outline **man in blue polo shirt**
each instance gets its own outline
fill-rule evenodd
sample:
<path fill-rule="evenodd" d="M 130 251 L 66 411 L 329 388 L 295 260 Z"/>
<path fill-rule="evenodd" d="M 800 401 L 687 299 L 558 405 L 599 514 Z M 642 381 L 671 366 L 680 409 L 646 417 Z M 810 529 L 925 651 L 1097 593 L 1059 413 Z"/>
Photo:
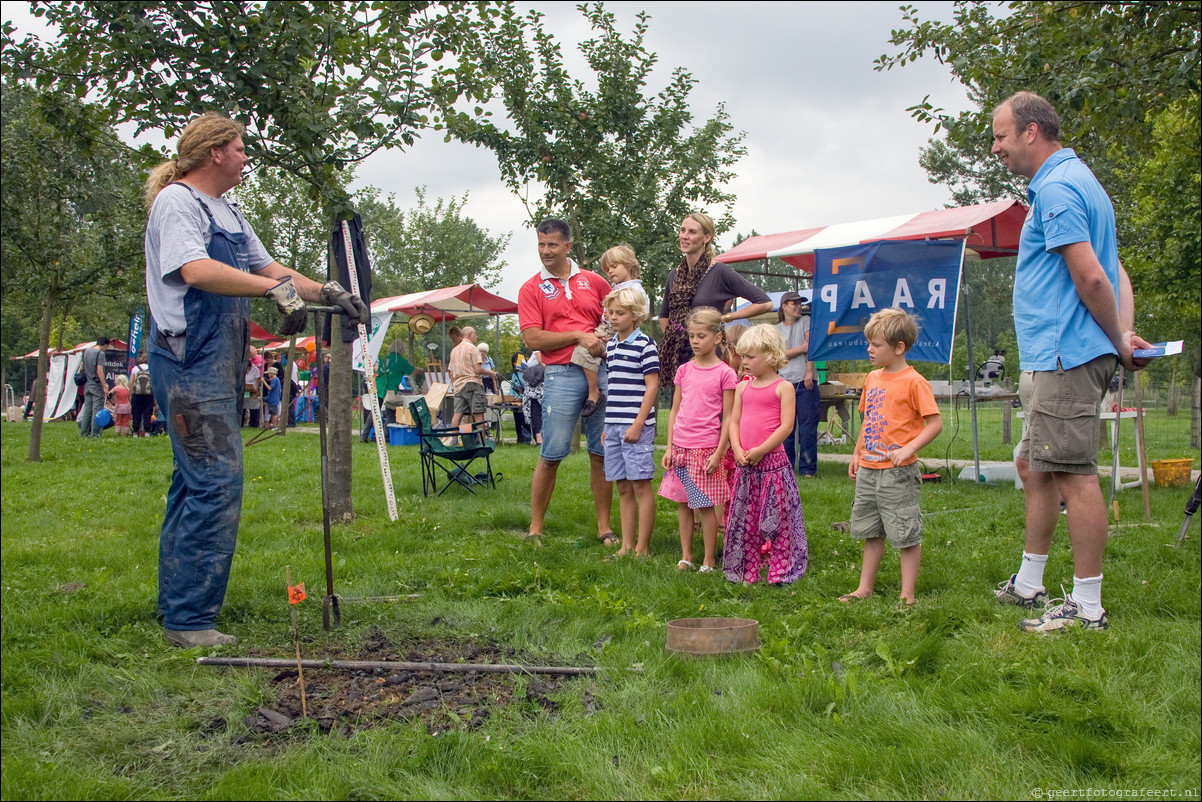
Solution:
<path fill-rule="evenodd" d="M 1031 609 L 1047 601 L 1043 573 L 1063 498 L 1065 502 L 1074 563 L 1073 591 L 1057 604 L 1048 604 L 1040 618 L 1021 621 L 1023 631 L 1047 633 L 1074 627 L 1101 630 L 1109 625 L 1101 600 L 1102 561 L 1107 537 L 1107 512 L 1097 477 L 1100 402 L 1117 365 L 1136 371 L 1147 363 L 1133 358 L 1133 350 L 1149 346 L 1133 332 L 1134 312 L 1132 286 L 1118 258 L 1114 206 L 1088 167 L 1059 141 L 1059 118 L 1048 100 L 1032 93 L 1020 92 L 1000 104 L 993 113 L 993 151 L 1012 173 L 1028 177 L 1030 209 L 1021 233 L 1013 297 L 1021 370 L 1033 372 L 1033 390 L 1027 430 L 1015 458 L 1026 496 L 1025 544 L 1019 571 L 998 587 L 997 601 Z"/>

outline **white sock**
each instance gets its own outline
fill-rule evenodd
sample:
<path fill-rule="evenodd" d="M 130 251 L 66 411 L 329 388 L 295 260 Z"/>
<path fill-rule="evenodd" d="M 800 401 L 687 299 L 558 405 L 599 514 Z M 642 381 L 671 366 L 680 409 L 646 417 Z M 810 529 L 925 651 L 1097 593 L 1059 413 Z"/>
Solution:
<path fill-rule="evenodd" d="M 1015 589 L 1024 596 L 1031 596 L 1036 592 L 1045 590 L 1043 579 L 1044 572 L 1049 556 L 1045 554 L 1032 554 L 1024 551 L 1020 568 L 1015 579 Z"/>
<path fill-rule="evenodd" d="M 1078 605 L 1083 616 L 1092 619 L 1097 619 L 1104 611 L 1101 604 L 1101 586 L 1103 575 L 1090 578 L 1081 578 L 1074 576 L 1074 584 L 1072 594 L 1072 598 Z"/>

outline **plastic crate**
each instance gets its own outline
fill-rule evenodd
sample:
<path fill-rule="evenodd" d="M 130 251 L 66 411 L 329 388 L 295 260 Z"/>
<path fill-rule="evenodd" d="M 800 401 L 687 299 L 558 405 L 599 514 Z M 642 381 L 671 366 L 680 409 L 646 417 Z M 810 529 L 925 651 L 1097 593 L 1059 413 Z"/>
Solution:
<path fill-rule="evenodd" d="M 388 424 L 388 441 L 389 445 L 397 446 L 416 445 L 421 441 L 416 428 L 403 426 L 396 424 Z"/>

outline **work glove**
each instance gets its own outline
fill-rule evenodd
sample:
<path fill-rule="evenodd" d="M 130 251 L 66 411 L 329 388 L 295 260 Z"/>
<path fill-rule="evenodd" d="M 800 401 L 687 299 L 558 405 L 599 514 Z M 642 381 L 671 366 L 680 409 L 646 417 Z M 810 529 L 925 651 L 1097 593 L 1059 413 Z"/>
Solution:
<path fill-rule="evenodd" d="M 281 281 L 266 292 L 265 296 L 275 301 L 284 317 L 281 333 L 286 336 L 291 336 L 303 332 L 307 325 L 308 316 L 305 307 L 304 302 L 297 293 L 291 275 Z"/>
<path fill-rule="evenodd" d="M 337 281 L 329 281 L 322 286 L 319 297 L 322 304 L 339 307 L 349 323 L 353 325 L 360 324 L 371 327 L 371 315 L 369 307 L 365 304 L 361 298 L 347 291 Z"/>

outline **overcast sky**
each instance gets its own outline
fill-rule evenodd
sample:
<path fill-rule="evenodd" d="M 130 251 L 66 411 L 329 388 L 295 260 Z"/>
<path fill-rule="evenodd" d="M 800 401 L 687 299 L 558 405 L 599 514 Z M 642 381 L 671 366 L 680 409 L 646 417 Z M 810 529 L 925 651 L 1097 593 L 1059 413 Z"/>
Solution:
<path fill-rule="evenodd" d="M 691 96 L 694 119 L 706 121 L 723 102 L 736 130 L 746 131 L 747 154 L 737 165 L 729 189 L 737 196 L 734 231 L 718 239 L 720 251 L 733 245 L 733 232 L 762 234 L 937 209 L 951 201 L 948 189 L 930 184 L 917 159 L 933 130 L 913 120 L 905 109 L 929 94 L 933 103 L 956 112 L 968 105 L 964 92 L 944 67 L 930 58 L 884 73 L 873 72 L 873 60 L 889 50 L 890 30 L 902 26 L 898 2 L 752 2 L 722 3 L 608 2 L 623 32 L 631 31 L 638 10 L 651 14 L 645 46 L 659 56 L 659 68 L 647 91 L 653 95 L 666 84 L 672 68 L 683 67 L 699 80 Z M 457 143 L 445 143 L 437 132 L 429 132 L 411 151 L 377 154 L 360 169 L 359 185 L 374 184 L 404 207 L 415 204 L 414 186 L 427 186 L 429 199 L 471 193 L 465 212 L 494 236 L 513 232 L 505 274 L 496 292 L 515 301 L 520 284 L 538 269 L 535 234 L 524 225 L 524 205 L 504 187 L 492 152 Z M 537 7 L 547 15 L 550 28 L 558 33 L 570 72 L 584 75 L 575 44 L 591 34 L 573 2 L 518 4 L 520 8 Z M 24 3 L 3 2 L 3 18 L 25 29 L 33 23 Z M 915 2 L 924 18 L 951 19 L 951 2 Z M 598 252 L 612 243 L 588 243 L 590 252 Z"/>

